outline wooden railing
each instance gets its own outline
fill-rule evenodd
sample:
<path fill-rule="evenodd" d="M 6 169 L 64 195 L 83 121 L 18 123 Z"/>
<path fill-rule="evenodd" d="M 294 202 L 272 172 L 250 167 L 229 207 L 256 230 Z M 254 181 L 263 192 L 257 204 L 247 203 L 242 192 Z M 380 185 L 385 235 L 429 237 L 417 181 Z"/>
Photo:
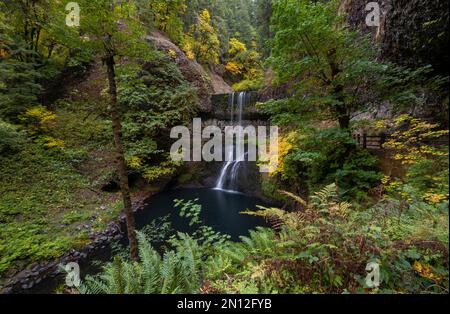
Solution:
<path fill-rule="evenodd" d="M 387 139 L 387 135 L 385 134 L 381 134 L 377 136 L 371 136 L 364 133 L 357 133 L 353 135 L 353 137 L 357 142 L 360 145 L 365 149 L 373 149 L 378 150 L 383 148 L 383 144 L 385 143 Z"/>
<path fill-rule="evenodd" d="M 383 149 L 383 146 L 389 138 L 389 135 L 385 134 L 375 135 L 368 135 L 364 133 L 356 133 L 352 135 L 356 142 L 365 149 L 374 150 L 379 150 Z M 449 145 L 449 141 L 448 137 L 443 137 L 439 139 L 434 139 L 429 141 L 425 141 L 424 144 L 435 146 L 442 146 Z"/>

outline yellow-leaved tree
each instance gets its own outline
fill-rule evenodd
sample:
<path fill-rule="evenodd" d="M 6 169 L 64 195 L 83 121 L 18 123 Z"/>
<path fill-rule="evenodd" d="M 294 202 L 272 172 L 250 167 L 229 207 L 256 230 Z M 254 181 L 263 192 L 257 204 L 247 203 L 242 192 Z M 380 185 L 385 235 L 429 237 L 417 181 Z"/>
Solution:
<path fill-rule="evenodd" d="M 186 4 L 186 0 L 135 0 L 135 2 L 140 20 L 145 24 L 150 25 L 154 28 L 160 30 L 169 36 L 171 40 L 177 44 L 181 42 L 183 37 L 183 23 L 180 16 L 185 13 L 187 7 Z"/>
<path fill-rule="evenodd" d="M 263 73 L 260 59 L 260 55 L 257 51 L 256 43 L 253 41 L 251 49 L 247 49 L 247 46 L 236 38 L 231 38 L 229 42 L 229 49 L 227 53 L 225 68 L 234 81 L 239 81 L 239 83 L 233 85 L 233 89 L 238 90 L 246 90 L 259 89 L 263 81 Z"/>
<path fill-rule="evenodd" d="M 231 38 L 229 42 L 228 60 L 224 68 L 233 75 L 236 76 L 242 75 L 244 70 L 244 56 L 247 51 L 246 45 L 235 38 Z"/>
<path fill-rule="evenodd" d="M 431 204 L 437 204 L 448 200 L 448 165 L 449 161 L 448 138 L 449 131 L 436 124 L 404 114 L 398 117 L 393 121 L 386 120 L 377 122 L 377 127 L 381 130 L 395 129 L 396 131 L 390 135 L 389 140 L 382 146 L 386 149 L 392 152 L 394 160 L 400 161 L 406 171 L 406 179 L 397 178 L 386 176 L 382 181 L 387 191 L 395 194 L 409 203 L 413 202 L 413 198 L 420 198 Z M 405 181 L 415 188 L 415 191 L 408 190 L 405 186 Z"/>
<path fill-rule="evenodd" d="M 197 19 L 197 23 L 191 26 L 190 32 L 185 37 L 183 48 L 188 58 L 192 59 L 196 59 L 199 63 L 207 65 L 214 65 L 219 64 L 219 53 L 220 43 L 216 29 L 212 26 L 210 12 L 205 8 L 199 15 Z"/>

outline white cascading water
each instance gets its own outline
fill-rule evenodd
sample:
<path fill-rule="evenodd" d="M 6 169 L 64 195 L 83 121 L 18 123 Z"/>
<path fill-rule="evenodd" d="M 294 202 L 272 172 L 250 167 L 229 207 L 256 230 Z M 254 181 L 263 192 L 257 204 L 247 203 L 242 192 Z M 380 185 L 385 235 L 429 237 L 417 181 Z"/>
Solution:
<path fill-rule="evenodd" d="M 237 187 L 237 180 L 241 163 L 245 160 L 245 152 L 238 149 L 236 151 L 236 158 L 234 158 L 234 144 L 233 149 L 229 149 L 227 158 L 222 168 L 218 179 L 216 183 L 216 189 L 221 190 L 225 190 L 234 191 Z M 246 92 L 239 92 L 237 99 L 237 110 L 238 108 L 236 126 L 242 126 L 242 115 L 243 109 L 245 105 L 247 94 L 246 96 Z M 235 93 L 231 93 L 229 97 L 229 104 L 231 113 L 231 117 L 230 121 L 233 126 L 235 125 L 234 120 L 234 113 Z M 241 147 L 238 144 L 237 147 Z"/>

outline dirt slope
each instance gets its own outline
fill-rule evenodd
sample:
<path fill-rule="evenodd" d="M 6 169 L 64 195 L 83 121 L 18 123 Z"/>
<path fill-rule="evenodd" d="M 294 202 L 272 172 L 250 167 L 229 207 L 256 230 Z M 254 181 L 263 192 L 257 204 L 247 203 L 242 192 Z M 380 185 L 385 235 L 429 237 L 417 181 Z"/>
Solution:
<path fill-rule="evenodd" d="M 202 110 L 207 111 L 211 109 L 210 95 L 228 93 L 232 92 L 231 88 L 223 79 L 220 75 L 209 69 L 205 70 L 201 65 L 194 60 L 188 59 L 183 51 L 161 32 L 154 32 L 147 36 L 147 38 L 150 42 L 154 44 L 157 49 L 175 54 L 175 61 L 177 64 L 186 80 L 191 83 L 191 85 L 197 88 L 201 103 Z"/>

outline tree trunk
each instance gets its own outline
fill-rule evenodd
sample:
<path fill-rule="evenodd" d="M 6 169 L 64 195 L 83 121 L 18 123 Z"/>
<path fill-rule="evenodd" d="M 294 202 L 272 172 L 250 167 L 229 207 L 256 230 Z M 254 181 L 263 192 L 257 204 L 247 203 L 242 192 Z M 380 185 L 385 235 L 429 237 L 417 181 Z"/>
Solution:
<path fill-rule="evenodd" d="M 47 59 L 50 59 L 52 55 L 54 47 L 55 47 L 52 43 L 48 48 L 48 52 Z"/>
<path fill-rule="evenodd" d="M 136 261 L 139 259 L 138 252 L 138 245 L 135 230 L 135 221 L 131 201 L 128 177 L 124 156 L 124 149 L 121 136 L 122 136 L 122 127 L 119 115 L 117 103 L 117 93 L 116 80 L 114 66 L 114 58 L 112 55 L 108 55 L 105 60 L 107 68 L 109 87 L 109 91 L 111 99 L 111 117 L 116 150 L 117 166 L 120 182 L 120 186 L 122 194 L 124 206 L 124 210 L 126 217 L 127 230 L 130 248 L 130 253 L 131 259 Z"/>
<path fill-rule="evenodd" d="M 340 103 L 340 104 L 336 106 L 336 112 L 338 116 L 338 120 L 340 128 L 344 130 L 349 130 L 350 126 L 350 115 L 347 109 L 343 95 L 343 88 L 341 85 L 337 85 L 339 86 L 334 87 L 334 93 L 336 97 L 336 98 Z"/>
<path fill-rule="evenodd" d="M 350 118 L 348 114 L 344 113 L 342 113 L 339 117 L 338 119 L 340 128 L 344 130 L 349 130 L 350 126 Z"/>
<path fill-rule="evenodd" d="M 40 27 L 37 31 L 36 39 L 35 48 L 34 46 L 35 52 L 38 52 L 38 48 L 40 37 L 41 31 Z"/>
<path fill-rule="evenodd" d="M 350 126 L 350 115 L 347 109 L 345 102 L 344 95 L 343 97 L 344 88 L 341 84 L 333 86 L 333 93 L 340 104 L 336 106 L 335 110 L 338 116 L 338 120 L 340 128 L 344 130 L 349 130 Z M 330 82 L 333 82 L 341 72 L 339 65 L 336 61 L 336 49 L 331 49 L 327 54 L 327 58 L 331 71 L 331 77 Z"/>

